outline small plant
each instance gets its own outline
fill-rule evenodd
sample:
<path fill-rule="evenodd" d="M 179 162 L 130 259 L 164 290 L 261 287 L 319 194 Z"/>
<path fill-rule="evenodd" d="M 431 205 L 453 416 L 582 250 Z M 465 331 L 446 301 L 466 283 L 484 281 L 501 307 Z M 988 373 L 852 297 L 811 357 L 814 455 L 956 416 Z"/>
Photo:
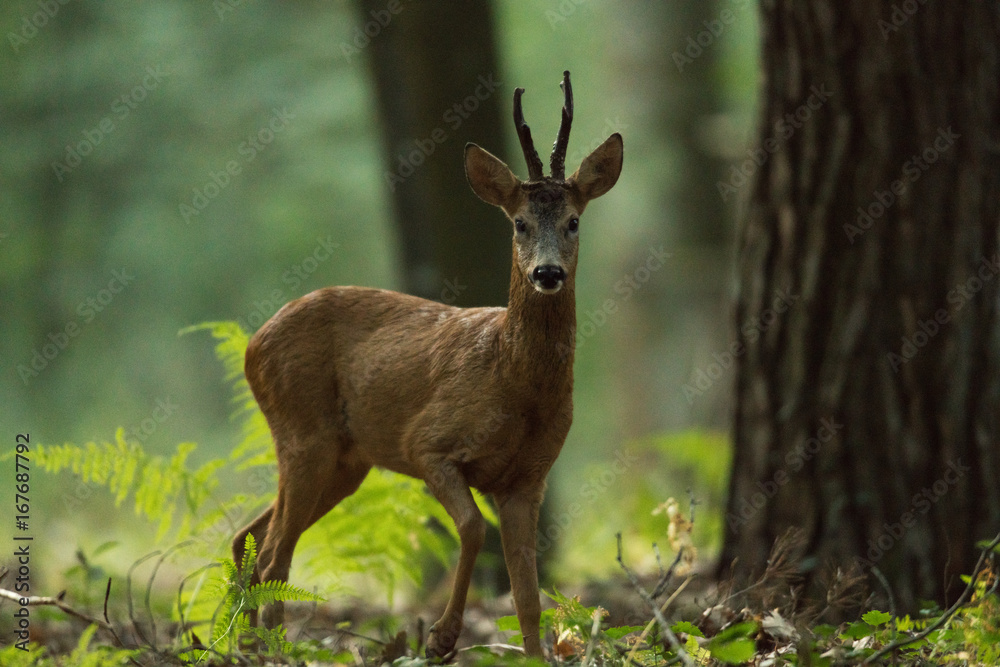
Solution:
<path fill-rule="evenodd" d="M 249 622 L 250 612 L 277 601 L 324 601 L 321 597 L 285 582 L 272 581 L 251 585 L 256 560 L 257 548 L 252 534 L 247 534 L 243 559 L 238 566 L 232 559 L 219 559 L 225 574 L 222 610 L 214 624 L 210 649 L 218 650 L 220 644 L 225 645 L 228 653 L 233 653 L 249 639 L 258 641 L 270 655 L 292 654 L 296 652 L 296 645 L 286 640 L 286 630 L 282 625 L 272 629 L 251 626 Z"/>

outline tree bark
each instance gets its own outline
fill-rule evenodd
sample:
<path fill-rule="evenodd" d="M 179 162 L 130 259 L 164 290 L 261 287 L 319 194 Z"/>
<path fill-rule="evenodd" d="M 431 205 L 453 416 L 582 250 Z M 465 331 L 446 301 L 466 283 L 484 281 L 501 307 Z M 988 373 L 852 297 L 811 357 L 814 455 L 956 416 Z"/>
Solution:
<path fill-rule="evenodd" d="M 764 0 L 762 7 L 764 90 L 757 156 L 742 166 L 755 178 L 740 236 L 736 322 L 738 332 L 734 462 L 720 571 L 762 572 L 773 542 L 790 527 L 800 528 L 806 544 L 801 570 L 813 585 L 826 565 L 876 567 L 887 577 L 900 611 L 912 611 L 920 599 L 954 599 L 977 554 L 974 543 L 1000 531 L 1000 375 L 998 215 L 1000 211 L 1000 99 L 1000 5 L 995 1 Z"/>
<path fill-rule="evenodd" d="M 503 155 L 513 87 L 500 76 L 490 2 L 461 2 L 388 3 L 383 0 L 359 0 L 368 35 L 375 33 L 365 47 L 373 73 L 385 147 L 384 185 L 391 194 L 400 235 L 404 292 L 461 306 L 506 305 L 510 272 L 510 228 L 497 212 L 479 201 L 467 185 L 464 170 L 464 144 L 471 140 L 497 155 Z"/>

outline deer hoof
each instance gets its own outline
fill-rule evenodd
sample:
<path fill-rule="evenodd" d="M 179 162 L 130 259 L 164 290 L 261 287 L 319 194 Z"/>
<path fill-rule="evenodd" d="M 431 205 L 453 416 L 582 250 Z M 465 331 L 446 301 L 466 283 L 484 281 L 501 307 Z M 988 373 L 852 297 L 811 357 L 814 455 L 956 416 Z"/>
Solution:
<path fill-rule="evenodd" d="M 426 658 L 437 663 L 447 663 L 452 661 L 458 652 L 454 648 L 457 641 L 457 633 L 452 631 L 443 630 L 439 630 L 436 623 L 429 629 L 425 651 Z"/>

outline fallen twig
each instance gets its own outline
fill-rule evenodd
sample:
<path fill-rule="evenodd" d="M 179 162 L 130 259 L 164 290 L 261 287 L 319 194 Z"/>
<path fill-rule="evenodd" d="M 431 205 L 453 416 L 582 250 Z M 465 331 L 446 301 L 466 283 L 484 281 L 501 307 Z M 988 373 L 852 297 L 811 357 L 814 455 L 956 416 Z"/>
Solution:
<path fill-rule="evenodd" d="M 641 644 L 648 635 L 655 623 L 657 623 L 657 619 L 653 618 L 644 628 L 638 639 L 633 646 L 627 657 L 627 661 L 635 662 L 633 659 Z M 681 583 L 681 584 L 660 607 L 660 612 L 663 614 L 670 605 L 686 587 L 694 577 L 690 576 Z"/>
<path fill-rule="evenodd" d="M 117 639 L 113 629 L 110 623 L 97 618 L 92 617 L 69 606 L 57 597 L 41 596 L 30 596 L 26 597 L 16 592 L 5 589 L 0 589 L 0 597 L 11 600 L 23 605 L 32 606 L 54 606 L 66 613 L 89 623 L 94 624 L 109 632 Z"/>
<path fill-rule="evenodd" d="M 103 607 L 103 615 L 104 619 L 107 624 L 107 629 L 112 635 L 115 641 L 119 647 L 124 648 L 125 646 L 111 624 L 108 614 L 108 604 L 111 588 L 112 580 L 110 576 L 107 583 Z"/>
<path fill-rule="evenodd" d="M 641 585 L 636 576 L 624 563 L 622 553 L 622 544 L 621 533 L 617 533 L 617 561 L 636 590 L 643 599 L 651 608 L 662 629 L 663 633 L 683 664 L 689 667 L 694 667 L 695 663 L 692 659 L 684 650 L 656 603 L 650 595 Z"/>

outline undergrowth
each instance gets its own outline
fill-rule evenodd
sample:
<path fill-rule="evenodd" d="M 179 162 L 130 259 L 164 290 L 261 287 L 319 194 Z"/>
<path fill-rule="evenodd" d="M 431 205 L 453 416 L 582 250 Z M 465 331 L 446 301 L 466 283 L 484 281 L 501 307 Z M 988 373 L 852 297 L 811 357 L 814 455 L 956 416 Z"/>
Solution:
<path fill-rule="evenodd" d="M 203 664 L 325 664 L 422 666 L 429 663 L 420 656 L 422 636 L 364 637 L 339 625 L 324 639 L 290 639 L 284 625 L 268 631 L 250 623 L 255 610 L 278 601 L 321 602 L 319 594 L 288 583 L 251 584 L 257 546 L 249 534 L 241 563 L 228 558 L 230 536 L 273 500 L 274 454 L 269 432 L 241 371 L 248 336 L 234 323 L 208 323 L 184 331 L 208 331 L 216 341 L 216 352 L 231 386 L 241 440 L 229 456 L 191 465 L 197 449 L 195 443 L 180 443 L 171 457 L 152 456 L 119 429 L 110 441 L 33 447 L 33 467 L 54 474 L 68 470 L 84 483 L 108 490 L 118 507 L 129 505 L 136 517 L 157 526 L 157 539 L 174 545 L 137 561 L 125 580 L 129 622 L 109 620 L 107 608 L 112 579 L 106 581 L 103 618 L 73 610 L 62 596 L 38 602 L 33 618 L 55 620 L 66 612 L 91 621 L 72 648 L 58 655 L 31 641 L 0 648 L 0 666 Z M 456 660 L 467 665 L 582 665 L 635 666 L 684 665 L 827 666 L 867 664 L 885 666 L 961 665 L 992 666 L 1000 664 L 1000 598 L 997 594 L 1000 538 L 981 544 L 982 554 L 962 597 L 949 609 L 930 608 L 914 619 L 870 608 L 855 621 L 835 626 L 817 622 L 822 614 L 800 612 L 788 581 L 797 569 L 794 533 L 777 540 L 762 578 L 737 594 L 720 584 L 697 617 L 678 620 L 675 603 L 695 576 L 694 518 L 671 499 L 658 507 L 647 488 L 634 511 L 665 526 L 674 560 L 648 589 L 623 560 L 620 535 L 618 564 L 644 608 L 647 622 L 637 626 L 610 624 L 607 610 L 553 590 L 546 593 L 553 605 L 542 614 L 542 634 L 550 662 L 526 658 L 515 649 L 521 642 L 516 616 L 500 617 L 496 629 L 511 645 L 476 646 L 461 650 Z M 342 575 L 361 572 L 378 582 L 389 600 L 401 580 L 419 585 L 427 556 L 447 566 L 454 556 L 456 537 L 452 521 L 420 482 L 394 473 L 372 471 L 362 487 L 303 535 L 296 577 L 323 584 L 321 591 L 342 593 L 348 584 Z M 154 608 L 149 597 L 160 564 L 177 552 L 215 559 L 183 578 L 169 612 Z M 66 572 L 76 603 L 96 601 L 90 590 L 104 583 L 106 573 L 92 562 L 115 543 L 105 543 L 89 555 L 77 551 L 78 564 Z M 158 558 L 146 588 L 144 623 L 133 610 L 132 572 L 141 562 Z M 856 607 L 859 577 L 840 572 L 831 582 L 828 605 L 847 600 Z M 170 613 L 169 629 L 156 630 L 155 616 Z M 493 524 L 497 520 L 489 505 L 477 495 L 483 513 Z M 236 475 L 240 493 L 220 495 Z"/>

